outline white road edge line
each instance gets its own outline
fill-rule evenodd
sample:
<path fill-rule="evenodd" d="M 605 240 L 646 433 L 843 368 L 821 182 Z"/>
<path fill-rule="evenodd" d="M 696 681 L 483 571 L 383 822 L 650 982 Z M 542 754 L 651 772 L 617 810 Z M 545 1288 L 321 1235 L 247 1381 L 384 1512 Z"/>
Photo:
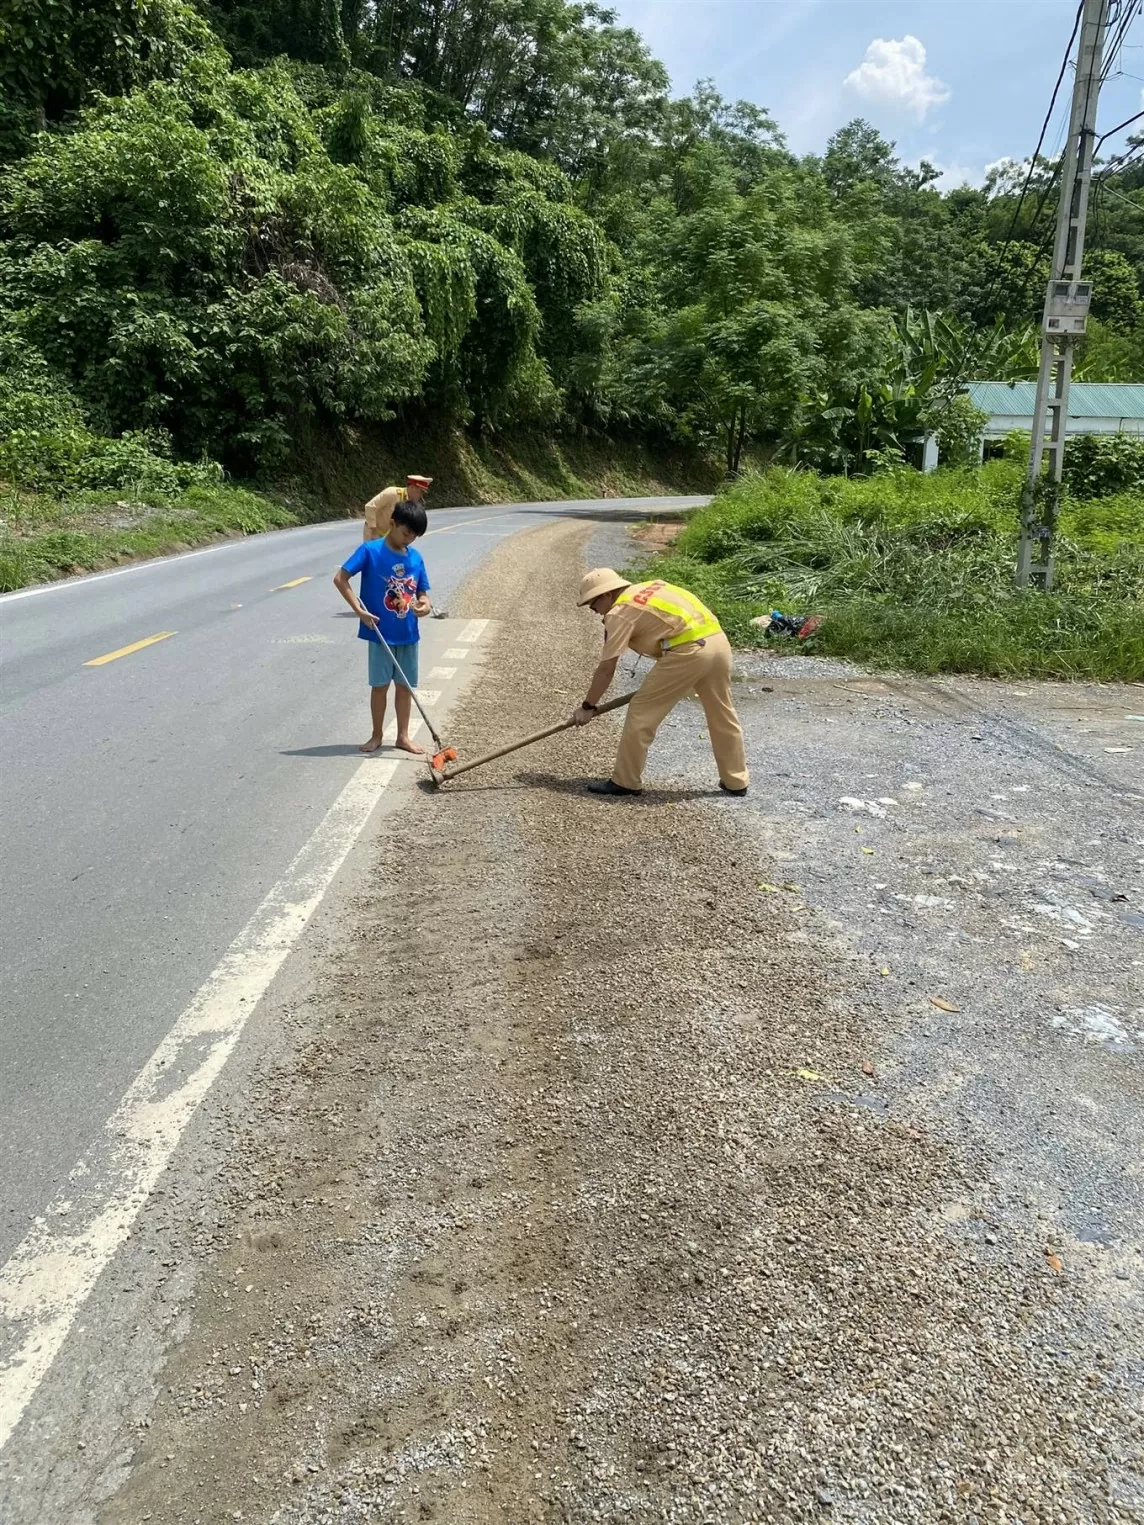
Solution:
<path fill-rule="evenodd" d="M 94 1149 L 95 1158 L 82 1161 L 71 1174 L 79 1189 L 78 1200 L 53 1202 L 0 1270 L 0 1338 L 0 1450 L 4 1447 L 59 1351 L 83 1303 L 121 1245 L 171 1157 L 189 1121 L 222 1070 L 246 1024 L 341 867 L 399 764 L 364 760 L 280 880 L 268 894 L 124 1095 Z"/>
<path fill-rule="evenodd" d="M 469 654 L 469 648 L 465 647 L 452 647 L 445 650 L 444 655 L 446 659 L 458 660 L 466 658 Z"/>
<path fill-rule="evenodd" d="M 480 639 L 489 623 L 488 619 L 474 619 L 468 622 L 456 639 L 464 645 L 471 645 Z"/>
<path fill-rule="evenodd" d="M 193 1115 L 223 1069 L 248 1020 L 307 925 L 399 767 L 398 760 L 368 758 L 360 764 L 332 806 L 130 1086 L 94 1146 L 91 1157 L 80 1161 L 69 1175 L 75 1189 L 49 1206 L 0 1270 L 0 1452 L 4 1448 L 63 1345 L 76 1318 L 103 1271 L 126 1240 Z M 489 621 L 472 621 L 470 640 L 477 640 Z"/>

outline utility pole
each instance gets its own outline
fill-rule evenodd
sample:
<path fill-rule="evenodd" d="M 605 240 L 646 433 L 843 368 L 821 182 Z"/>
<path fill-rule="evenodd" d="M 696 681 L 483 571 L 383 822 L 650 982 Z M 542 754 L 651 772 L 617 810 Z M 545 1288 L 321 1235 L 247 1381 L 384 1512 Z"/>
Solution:
<path fill-rule="evenodd" d="M 1074 343 L 1086 330 L 1092 283 L 1080 281 L 1096 135 L 1096 124 L 1104 48 L 1109 21 L 1122 3 L 1135 4 L 1137 0 L 1083 0 L 1079 43 L 1051 269 L 1042 318 L 1041 349 L 1028 472 L 1021 503 L 1021 532 L 1016 573 L 1017 587 L 1035 586 L 1049 592 L 1053 576 L 1053 538 L 1058 516 L 1067 428 L 1069 393 Z M 1047 481 L 1041 478 L 1046 449 L 1051 462 Z"/>

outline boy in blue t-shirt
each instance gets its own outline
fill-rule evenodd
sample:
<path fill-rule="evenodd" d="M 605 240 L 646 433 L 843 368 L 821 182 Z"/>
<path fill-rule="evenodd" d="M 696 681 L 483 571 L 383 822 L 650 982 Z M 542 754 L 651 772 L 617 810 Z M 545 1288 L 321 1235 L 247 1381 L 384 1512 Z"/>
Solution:
<path fill-rule="evenodd" d="M 418 683 L 418 619 L 432 612 L 427 595 L 430 586 L 423 559 L 412 543 L 427 530 L 427 515 L 420 503 L 400 502 L 394 507 L 391 525 L 385 537 L 362 543 L 335 574 L 334 584 L 359 619 L 359 638 L 369 642 L 368 657 L 372 726 L 371 738 L 358 749 L 369 754 L 381 748 L 389 683 L 394 682 L 398 748 L 419 755 L 425 750 L 410 739 L 411 687 Z M 350 585 L 350 578 L 361 572 L 360 599 Z M 378 629 L 393 653 L 392 658 L 377 636 Z"/>

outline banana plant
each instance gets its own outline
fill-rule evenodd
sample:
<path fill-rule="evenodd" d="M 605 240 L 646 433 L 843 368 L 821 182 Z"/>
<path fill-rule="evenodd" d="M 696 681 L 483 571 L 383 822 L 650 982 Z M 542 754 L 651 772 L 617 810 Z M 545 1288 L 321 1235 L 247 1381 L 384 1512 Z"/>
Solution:
<path fill-rule="evenodd" d="M 908 309 L 901 318 L 891 320 L 881 366 L 876 374 L 861 378 L 845 393 L 806 392 L 801 398 L 798 417 L 788 434 L 781 455 L 829 470 L 861 473 L 873 451 L 904 454 L 908 445 L 936 427 L 969 378 L 1013 381 L 1037 374 L 1037 341 L 1032 325 L 1013 333 L 999 324 L 983 331 L 950 314 Z"/>

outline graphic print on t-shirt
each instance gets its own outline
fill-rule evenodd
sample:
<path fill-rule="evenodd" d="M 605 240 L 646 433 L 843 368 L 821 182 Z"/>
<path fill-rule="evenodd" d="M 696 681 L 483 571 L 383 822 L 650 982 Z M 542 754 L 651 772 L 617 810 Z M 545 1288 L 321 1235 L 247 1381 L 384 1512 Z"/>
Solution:
<path fill-rule="evenodd" d="M 400 618 L 407 616 L 417 595 L 417 577 L 407 571 L 404 562 L 398 562 L 392 568 L 386 586 L 383 606 Z"/>

